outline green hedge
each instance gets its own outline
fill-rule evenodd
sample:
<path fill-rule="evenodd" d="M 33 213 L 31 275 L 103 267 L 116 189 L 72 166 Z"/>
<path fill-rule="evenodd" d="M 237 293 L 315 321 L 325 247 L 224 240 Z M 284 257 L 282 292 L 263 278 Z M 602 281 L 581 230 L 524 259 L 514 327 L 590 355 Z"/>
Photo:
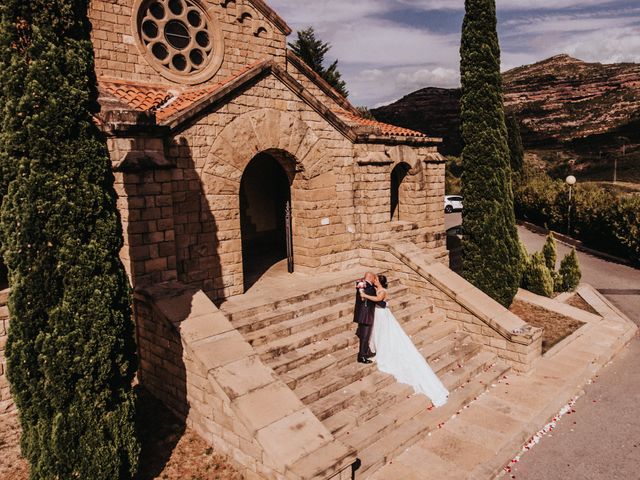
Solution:
<path fill-rule="evenodd" d="M 574 188 L 572 203 L 570 236 L 583 241 L 585 245 L 629 260 L 636 265 L 640 265 L 640 197 L 618 196 L 594 185 L 582 185 L 578 184 Z M 554 180 L 542 173 L 526 175 L 514 182 L 515 206 L 517 218 L 563 233 L 567 233 L 569 199 L 567 186 L 562 180 Z"/>

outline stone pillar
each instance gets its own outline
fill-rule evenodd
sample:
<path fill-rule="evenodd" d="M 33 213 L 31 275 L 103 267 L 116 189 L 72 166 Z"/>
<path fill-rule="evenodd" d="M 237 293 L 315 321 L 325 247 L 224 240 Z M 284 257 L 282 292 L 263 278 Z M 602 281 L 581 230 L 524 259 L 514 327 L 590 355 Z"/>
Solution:
<path fill-rule="evenodd" d="M 171 164 L 165 159 L 163 139 L 159 138 L 111 138 L 108 143 L 115 170 L 115 189 L 118 196 L 118 207 L 122 221 L 124 243 L 121 256 L 134 288 L 170 281 L 177 280 Z"/>

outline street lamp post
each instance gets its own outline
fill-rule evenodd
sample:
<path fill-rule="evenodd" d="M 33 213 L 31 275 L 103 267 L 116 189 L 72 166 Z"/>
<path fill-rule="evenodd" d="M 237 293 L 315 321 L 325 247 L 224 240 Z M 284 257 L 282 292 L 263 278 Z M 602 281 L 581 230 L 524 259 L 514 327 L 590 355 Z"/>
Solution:
<path fill-rule="evenodd" d="M 571 220 L 572 198 L 572 190 L 577 181 L 576 177 L 572 175 L 571 175 L 566 178 L 566 182 L 569 187 L 569 196 L 568 215 L 568 219 L 567 234 L 570 235 L 571 233 Z"/>

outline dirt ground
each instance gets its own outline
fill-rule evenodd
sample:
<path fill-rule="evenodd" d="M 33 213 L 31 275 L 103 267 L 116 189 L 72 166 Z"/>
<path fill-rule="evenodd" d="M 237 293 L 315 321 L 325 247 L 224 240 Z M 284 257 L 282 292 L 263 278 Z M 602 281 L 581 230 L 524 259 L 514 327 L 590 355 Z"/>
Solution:
<path fill-rule="evenodd" d="M 584 325 L 584 323 L 578 321 L 543 308 L 519 301 L 515 301 L 509 310 L 517 315 L 526 322 L 534 326 L 544 328 L 542 343 L 542 350 L 544 354 L 555 345 Z"/>
<path fill-rule="evenodd" d="M 188 429 L 169 411 L 149 394 L 140 389 L 138 410 L 139 414 L 139 431 L 142 447 L 139 470 L 136 480 L 242 480 L 242 476 L 226 461 L 225 457 L 219 455 L 194 432 Z M 19 448 L 19 426 L 16 414 L 0 417 L 0 480 L 28 480 L 29 469 L 26 461 L 21 458 Z"/>
<path fill-rule="evenodd" d="M 579 294 L 576 294 L 570 298 L 566 303 L 574 307 L 579 308 L 590 313 L 598 315 L 598 312 L 582 298 Z"/>

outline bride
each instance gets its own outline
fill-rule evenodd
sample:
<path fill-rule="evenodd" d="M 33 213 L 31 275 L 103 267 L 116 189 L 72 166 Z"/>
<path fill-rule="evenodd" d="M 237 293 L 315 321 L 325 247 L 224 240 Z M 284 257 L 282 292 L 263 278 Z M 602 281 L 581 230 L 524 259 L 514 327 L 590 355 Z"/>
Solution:
<path fill-rule="evenodd" d="M 387 280 L 385 276 L 381 275 L 375 277 L 376 296 L 368 295 L 360 290 L 361 298 L 380 303 L 376 306 L 372 338 L 372 348 L 376 353 L 376 362 L 380 371 L 393 375 L 398 382 L 411 385 L 416 393 L 426 395 L 436 407 L 444 405 L 447 401 L 449 393 L 430 367 L 424 357 L 418 350 L 402 328 L 388 307 Z"/>

